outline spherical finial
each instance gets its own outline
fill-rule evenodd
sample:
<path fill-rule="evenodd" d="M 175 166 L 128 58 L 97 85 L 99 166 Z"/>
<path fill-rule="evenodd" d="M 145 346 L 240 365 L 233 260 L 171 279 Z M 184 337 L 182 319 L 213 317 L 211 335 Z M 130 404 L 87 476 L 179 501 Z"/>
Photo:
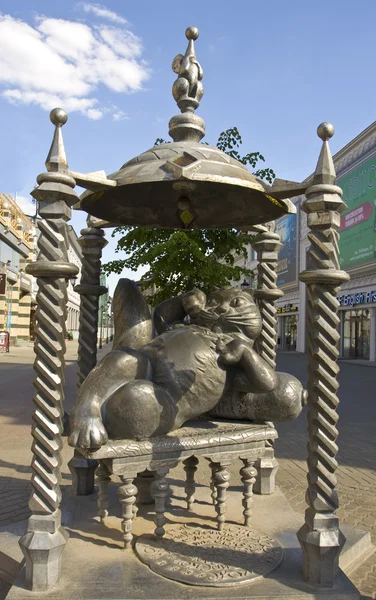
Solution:
<path fill-rule="evenodd" d="M 333 136 L 335 131 L 334 127 L 331 123 L 327 122 L 323 122 L 318 126 L 317 130 L 317 134 L 323 141 L 327 141 Z"/>
<path fill-rule="evenodd" d="M 56 108 L 51 111 L 50 115 L 50 119 L 52 123 L 56 126 L 60 125 L 64 125 L 67 121 L 68 117 L 67 113 L 61 108 Z"/>
<path fill-rule="evenodd" d="M 199 36 L 199 31 L 197 27 L 191 26 L 187 28 L 185 34 L 187 39 L 190 40 L 197 40 L 197 39 Z"/>

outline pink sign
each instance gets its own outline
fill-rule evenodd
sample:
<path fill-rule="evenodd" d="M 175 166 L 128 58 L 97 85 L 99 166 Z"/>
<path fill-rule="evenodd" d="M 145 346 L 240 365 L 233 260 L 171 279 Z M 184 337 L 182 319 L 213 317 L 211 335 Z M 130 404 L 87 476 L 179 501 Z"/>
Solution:
<path fill-rule="evenodd" d="M 341 231 L 345 230 L 364 221 L 368 220 L 372 213 L 372 206 L 368 201 L 362 205 L 341 216 L 340 232 Z"/>

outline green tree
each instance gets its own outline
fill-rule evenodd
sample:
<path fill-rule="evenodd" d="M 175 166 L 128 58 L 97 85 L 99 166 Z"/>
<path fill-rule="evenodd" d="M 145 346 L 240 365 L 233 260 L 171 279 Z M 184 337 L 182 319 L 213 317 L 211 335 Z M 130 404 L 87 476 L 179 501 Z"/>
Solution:
<path fill-rule="evenodd" d="M 221 287 L 227 285 L 233 280 L 238 281 L 251 274 L 247 268 L 234 265 L 237 258 L 242 255 L 247 258 L 247 245 L 253 241 L 253 235 L 234 229 L 179 230 L 146 228 L 117 227 L 112 234 L 113 238 L 120 234 L 115 252 L 125 254 L 124 258 L 108 262 L 103 267 L 106 274 L 115 273 L 120 274 L 125 267 L 134 271 L 146 265 L 148 269 L 143 278 L 143 289 L 150 289 L 155 284 L 157 292 L 150 296 L 150 302 L 153 306 L 170 297 L 197 287 L 208 293 L 214 286 Z M 243 164 L 255 169 L 258 163 L 266 159 L 258 152 L 252 152 L 242 156 L 239 151 L 243 141 L 237 128 L 233 127 L 221 133 L 217 142 L 218 148 Z M 275 176 L 271 168 L 259 168 L 253 173 L 271 184 Z M 166 143 L 163 139 L 157 138 L 155 145 Z"/>

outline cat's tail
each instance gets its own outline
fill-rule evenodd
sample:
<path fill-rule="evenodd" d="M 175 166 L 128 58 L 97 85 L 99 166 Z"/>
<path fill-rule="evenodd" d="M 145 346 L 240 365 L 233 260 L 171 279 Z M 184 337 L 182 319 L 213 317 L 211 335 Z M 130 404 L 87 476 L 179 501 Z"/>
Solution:
<path fill-rule="evenodd" d="M 152 329 L 152 321 L 149 307 L 138 285 L 133 281 L 127 278 L 123 278 L 118 281 L 117 286 L 115 290 L 112 304 L 114 317 L 114 333 L 113 350 L 125 347 L 139 349 L 150 342 L 153 336 Z"/>

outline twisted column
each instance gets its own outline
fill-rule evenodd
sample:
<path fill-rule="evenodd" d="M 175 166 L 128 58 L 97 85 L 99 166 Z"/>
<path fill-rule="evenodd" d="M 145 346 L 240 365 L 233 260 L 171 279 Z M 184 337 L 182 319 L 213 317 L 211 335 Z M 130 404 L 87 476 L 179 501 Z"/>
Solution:
<path fill-rule="evenodd" d="M 107 292 L 107 288 L 100 285 L 101 258 L 103 248 L 108 244 L 104 237 L 104 230 L 90 226 L 91 221 L 89 216 L 88 221 L 88 228 L 81 230 L 81 236 L 78 241 L 82 249 L 83 256 L 80 285 L 75 286 L 75 291 L 79 293 L 81 297 L 80 308 L 78 358 L 77 387 L 77 392 L 87 376 L 97 363 L 97 342 L 98 320 L 99 296 Z"/>
<path fill-rule="evenodd" d="M 67 314 L 67 279 L 77 274 L 78 268 L 68 262 L 68 248 L 67 223 L 71 215 L 70 206 L 79 200 L 74 191 L 75 181 L 69 174 L 62 139 L 61 128 L 67 119 L 66 113 L 60 109 L 54 109 L 49 116 L 56 127 L 53 140 L 46 163 L 47 171 L 37 178 L 38 186 L 32 193 L 38 202 L 40 220 L 38 224 L 40 232 L 38 243 L 39 254 L 36 262 L 28 265 L 26 271 L 36 277 L 38 286 L 36 320 L 35 359 L 34 402 L 35 408 L 32 420 L 32 490 L 29 504 L 32 514 L 28 522 L 28 531 L 19 541 L 26 560 L 26 581 L 31 590 L 45 590 L 56 584 L 61 574 L 61 557 L 68 535 L 61 525 L 60 501 L 61 493 L 59 484 L 62 446 L 64 383 L 65 325 Z"/>
<path fill-rule="evenodd" d="M 276 353 L 278 332 L 275 301 L 283 295 L 282 291 L 277 288 L 277 270 L 278 254 L 282 245 L 278 234 L 274 232 L 275 225 L 273 221 L 266 226 L 260 225 L 253 228 L 257 233 L 253 245 L 257 253 L 258 265 L 258 286 L 255 293 L 262 320 L 262 328 L 261 333 L 255 343 L 255 348 L 259 355 L 274 369 L 276 368 Z M 268 443 L 268 450 L 263 457 L 257 460 L 255 464 L 257 472 L 254 491 L 264 496 L 275 492 L 275 478 L 278 468 L 278 463 L 274 456 L 274 443 L 271 439 Z"/>
<path fill-rule="evenodd" d="M 81 231 L 81 236 L 78 241 L 82 248 L 82 265 L 80 282 L 74 289 L 81 295 L 80 305 L 77 382 L 77 395 L 83 382 L 97 363 L 97 341 L 99 296 L 107 292 L 107 288 L 100 285 L 101 258 L 103 248 L 108 244 L 104 237 L 104 231 L 93 226 L 96 220 L 92 217 L 88 216 L 87 222 L 88 227 Z M 74 455 L 68 464 L 72 477 L 72 495 L 88 495 L 94 492 L 94 475 L 98 464 L 96 460 L 88 459 L 75 450 Z"/>
<path fill-rule="evenodd" d="M 306 495 L 308 506 L 305 515 L 305 523 L 297 534 L 303 551 L 304 577 L 311 584 L 328 587 L 333 587 L 338 571 L 338 559 L 345 540 L 339 529 L 339 521 L 335 512 L 338 507 L 335 472 L 337 468 L 336 456 L 338 449 L 336 442 L 338 431 L 336 427 L 338 399 L 337 392 L 339 385 L 337 379 L 339 368 L 337 364 L 338 354 L 339 324 L 337 295 L 341 284 L 349 279 L 349 275 L 339 269 L 338 250 L 340 215 L 347 207 L 341 199 L 342 189 L 334 185 L 336 175 L 328 143 L 334 132 L 333 125 L 324 122 L 318 129 L 318 135 L 324 141 L 312 185 L 306 192 L 307 199 L 302 208 L 308 214 L 309 238 L 311 244 L 308 252 L 307 269 L 299 277 L 307 286 L 308 371 L 308 487 Z"/>
<path fill-rule="evenodd" d="M 260 335 L 256 342 L 256 350 L 272 368 L 276 367 L 277 324 L 275 301 L 280 297 L 283 296 L 283 292 L 277 288 L 277 274 L 276 269 L 279 249 L 282 245 L 278 234 L 274 233 L 274 222 L 268 226 L 257 226 L 253 229 L 259 232 L 258 233 L 253 244 L 257 253 L 258 265 L 258 287 L 255 294 L 261 315 L 262 321 L 262 330 Z"/>

